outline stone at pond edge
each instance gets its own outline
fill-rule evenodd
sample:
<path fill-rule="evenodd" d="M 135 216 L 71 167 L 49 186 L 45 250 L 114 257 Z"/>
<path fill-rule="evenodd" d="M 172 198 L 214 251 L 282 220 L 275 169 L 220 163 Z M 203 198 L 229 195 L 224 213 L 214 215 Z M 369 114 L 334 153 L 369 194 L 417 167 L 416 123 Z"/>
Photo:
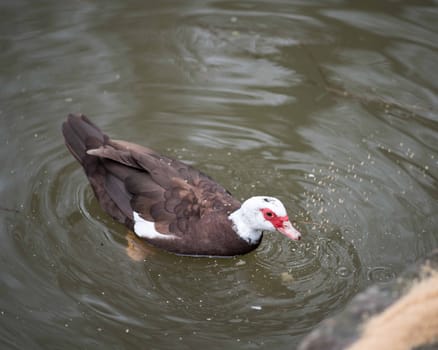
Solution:
<path fill-rule="evenodd" d="M 438 286 L 435 280 L 438 280 L 438 250 L 435 250 L 419 263 L 415 264 L 404 272 L 400 278 L 389 284 L 371 286 L 363 292 L 358 294 L 350 303 L 345 310 L 335 317 L 324 320 L 317 329 L 313 331 L 302 340 L 298 350 L 333 350 L 346 349 L 354 345 L 358 346 L 356 342 L 360 338 L 363 327 L 371 317 L 380 317 L 385 311 L 398 306 L 397 302 L 402 298 L 409 295 L 415 288 L 419 281 L 424 281 L 429 279 L 433 281 L 431 293 L 433 298 L 426 300 L 427 304 L 432 301 L 431 305 L 437 305 L 438 291 Z M 430 344 L 423 343 L 423 345 L 415 347 L 416 350 L 423 350 L 438 349 L 438 329 L 436 329 L 435 340 Z M 409 334 L 414 334 L 420 329 L 420 325 L 409 331 Z M 397 349 L 410 349 L 410 346 L 402 346 Z M 430 320 L 424 320 L 424 324 L 430 323 Z M 438 316 L 438 310 L 434 313 Z"/>

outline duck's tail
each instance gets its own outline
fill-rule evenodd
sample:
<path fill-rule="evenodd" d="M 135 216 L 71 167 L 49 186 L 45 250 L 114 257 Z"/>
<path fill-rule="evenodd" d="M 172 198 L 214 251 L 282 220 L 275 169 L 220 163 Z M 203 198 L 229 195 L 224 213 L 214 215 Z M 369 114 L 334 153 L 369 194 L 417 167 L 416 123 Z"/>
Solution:
<path fill-rule="evenodd" d="M 109 138 L 94 124 L 84 115 L 77 115 L 69 114 L 66 121 L 62 124 L 62 130 L 64 137 L 66 146 L 72 154 L 86 170 L 85 165 L 87 160 L 96 161 L 96 157 L 93 157 L 87 154 L 87 150 L 101 147 L 108 142 Z"/>
<path fill-rule="evenodd" d="M 130 205 L 131 196 L 126 190 L 123 183 L 123 177 L 119 175 L 128 173 L 128 169 L 121 164 L 102 158 L 86 151 L 107 146 L 111 141 L 109 137 L 105 134 L 84 115 L 76 115 L 70 114 L 62 126 L 62 130 L 67 148 L 82 166 L 101 207 L 114 218 L 130 227 L 132 226 L 132 209 Z"/>

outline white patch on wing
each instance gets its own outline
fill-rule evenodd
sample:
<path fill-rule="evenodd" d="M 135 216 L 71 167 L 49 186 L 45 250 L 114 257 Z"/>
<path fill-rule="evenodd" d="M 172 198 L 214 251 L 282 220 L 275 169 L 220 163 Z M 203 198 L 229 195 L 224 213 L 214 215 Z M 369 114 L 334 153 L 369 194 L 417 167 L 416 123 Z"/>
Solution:
<path fill-rule="evenodd" d="M 169 234 L 163 234 L 156 231 L 155 227 L 154 222 L 148 221 L 142 218 L 137 212 L 133 212 L 134 222 L 134 231 L 136 235 L 142 238 L 151 239 L 170 239 L 177 238 L 176 236 Z"/>

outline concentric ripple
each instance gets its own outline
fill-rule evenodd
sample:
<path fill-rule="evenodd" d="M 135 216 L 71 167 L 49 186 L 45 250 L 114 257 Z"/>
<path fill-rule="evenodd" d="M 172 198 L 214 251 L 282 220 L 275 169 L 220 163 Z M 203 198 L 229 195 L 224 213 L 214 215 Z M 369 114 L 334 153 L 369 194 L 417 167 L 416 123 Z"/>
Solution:
<path fill-rule="evenodd" d="M 133 262 L 126 253 L 126 229 L 112 220 L 100 209 L 83 172 L 75 161 L 67 156 L 64 148 L 58 147 L 45 156 L 46 160 L 35 169 L 34 180 L 30 183 L 31 203 L 27 210 L 33 213 L 38 230 L 28 244 L 39 254 L 39 265 L 51 266 L 49 274 L 63 294 L 72 299 L 81 316 L 63 318 L 62 322 L 69 325 L 75 323 L 78 317 L 86 317 L 96 330 L 139 333 L 150 315 L 154 315 L 154 322 L 148 325 L 150 332 L 163 335 L 186 334 L 194 343 L 204 337 L 223 338 L 224 331 L 232 332 L 238 327 L 240 340 L 262 344 L 266 333 L 272 336 L 285 334 L 283 319 L 288 319 L 294 326 L 288 334 L 301 334 L 314 325 L 315 318 L 321 319 L 344 304 L 357 290 L 361 267 L 356 250 L 336 230 L 322 236 L 309 232 L 303 241 L 296 243 L 278 235 L 266 233 L 262 244 L 256 252 L 247 256 L 225 259 L 214 259 L 179 257 L 151 248 L 141 262 Z M 263 326 L 264 331 L 258 336 L 254 336 L 253 327 Z M 278 317 L 281 308 L 282 317 Z"/>

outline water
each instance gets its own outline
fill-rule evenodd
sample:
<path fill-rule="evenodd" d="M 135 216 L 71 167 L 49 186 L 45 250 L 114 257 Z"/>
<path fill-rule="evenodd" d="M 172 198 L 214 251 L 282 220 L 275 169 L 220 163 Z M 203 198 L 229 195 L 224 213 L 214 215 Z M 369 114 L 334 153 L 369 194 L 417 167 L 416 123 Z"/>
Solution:
<path fill-rule="evenodd" d="M 285 1 L 258 2 L 196 1 L 156 3 L 109 1 L 104 2 L 6 1 L 0 5 L 0 109 L 2 153 L 0 223 L 1 230 L 0 267 L 0 344 L 7 349 L 74 349 L 169 348 L 292 349 L 317 323 L 341 310 L 356 293 L 372 283 L 389 283 L 407 266 L 438 246 L 437 219 L 437 164 L 438 54 L 436 17 L 438 8 L 434 2 L 317 2 Z M 241 199 L 256 194 L 275 195 L 283 201 L 305 237 L 296 243 L 274 234 L 266 234 L 261 246 L 252 254 L 230 259 L 183 258 L 150 248 L 143 260 L 135 261 L 129 257 L 127 231 L 101 211 L 80 168 L 63 145 L 59 127 L 69 112 L 83 112 L 113 137 L 143 144 L 202 169 Z"/>

